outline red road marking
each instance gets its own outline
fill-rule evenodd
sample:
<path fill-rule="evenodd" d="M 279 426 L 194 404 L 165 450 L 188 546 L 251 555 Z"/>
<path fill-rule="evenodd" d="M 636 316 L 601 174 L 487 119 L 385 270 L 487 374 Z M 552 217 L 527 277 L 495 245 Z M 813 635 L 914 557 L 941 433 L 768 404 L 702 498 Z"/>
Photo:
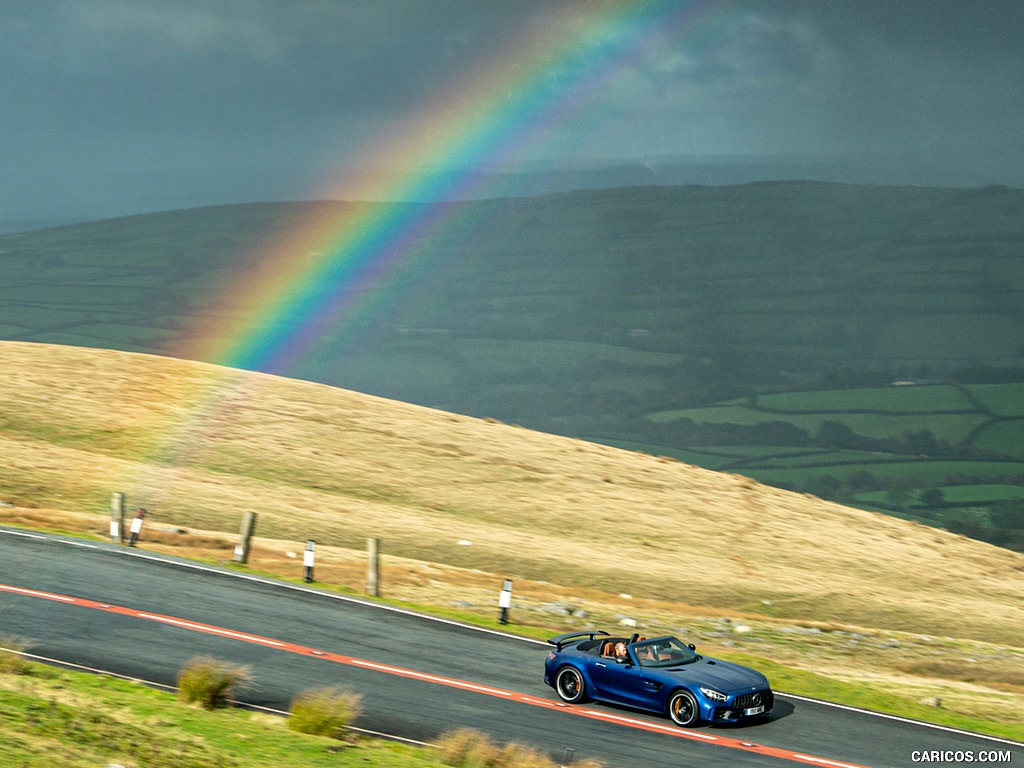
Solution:
<path fill-rule="evenodd" d="M 536 697 L 531 695 L 362 659 L 197 622 L 86 599 L 0 584 L 0 591 L 82 607 L 157 622 L 176 627 L 322 659 L 333 662 L 473 692 L 546 709 L 676 737 L 828 768 L 866 768 L 859 765 L 804 754 L 786 749 L 760 745 L 748 741 L 681 729 L 675 726 L 666 725 Z"/>

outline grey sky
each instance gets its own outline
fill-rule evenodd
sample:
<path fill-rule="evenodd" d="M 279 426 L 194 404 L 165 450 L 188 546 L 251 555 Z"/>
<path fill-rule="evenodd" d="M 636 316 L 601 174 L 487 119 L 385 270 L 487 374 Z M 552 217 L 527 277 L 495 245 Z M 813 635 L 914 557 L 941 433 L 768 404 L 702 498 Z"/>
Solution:
<path fill-rule="evenodd" d="M 358 163 L 388 161 L 367 154 L 381 136 L 437 111 L 475 71 L 518 63 L 515 47 L 537 38 L 568 8 L 583 20 L 608 3 L 573 0 L 11 0 L 0 7 L 0 219 L 90 218 L 211 203 L 303 198 L 320 191 L 326 176 Z M 542 160 L 641 159 L 648 156 L 789 155 L 800 153 L 905 158 L 969 168 L 963 183 L 1024 183 L 1024 4 L 1016 0 L 708 0 L 674 3 L 699 15 L 698 28 L 684 21 L 668 27 L 609 83 L 549 124 L 543 137 L 503 159 Z"/>

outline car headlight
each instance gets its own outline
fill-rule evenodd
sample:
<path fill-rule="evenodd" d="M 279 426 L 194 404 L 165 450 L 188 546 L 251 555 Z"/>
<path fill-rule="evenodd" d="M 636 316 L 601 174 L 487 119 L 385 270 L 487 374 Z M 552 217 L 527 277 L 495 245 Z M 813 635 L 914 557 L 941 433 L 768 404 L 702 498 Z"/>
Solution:
<path fill-rule="evenodd" d="M 714 689 L 704 687 L 700 687 L 701 694 L 714 701 L 724 702 L 728 700 L 728 696 Z"/>

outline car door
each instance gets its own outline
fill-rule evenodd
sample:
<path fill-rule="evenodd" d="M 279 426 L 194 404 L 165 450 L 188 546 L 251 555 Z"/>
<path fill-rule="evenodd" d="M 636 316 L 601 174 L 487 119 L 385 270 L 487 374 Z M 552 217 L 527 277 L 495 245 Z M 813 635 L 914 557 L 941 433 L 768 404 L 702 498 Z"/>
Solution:
<path fill-rule="evenodd" d="M 591 670 L 591 679 L 596 689 L 594 694 L 597 698 L 629 706 L 644 708 L 651 708 L 654 704 L 657 692 L 651 680 L 645 678 L 643 670 L 630 655 L 628 662 L 604 657 L 594 660 Z"/>

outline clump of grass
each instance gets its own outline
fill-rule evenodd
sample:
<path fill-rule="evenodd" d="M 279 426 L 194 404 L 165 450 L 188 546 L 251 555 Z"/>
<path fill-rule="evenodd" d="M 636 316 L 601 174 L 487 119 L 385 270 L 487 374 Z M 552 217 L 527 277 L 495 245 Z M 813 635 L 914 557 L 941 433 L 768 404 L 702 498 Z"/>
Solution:
<path fill-rule="evenodd" d="M 517 743 L 509 743 L 501 749 L 499 761 L 500 766 L 512 768 L 558 768 L 556 763 L 546 754 L 532 747 Z"/>
<path fill-rule="evenodd" d="M 178 676 L 179 699 L 185 703 L 197 704 L 205 710 L 227 707 L 231 693 L 252 683 L 250 667 L 234 664 L 208 656 L 196 656 L 189 660 L 181 669 Z"/>
<path fill-rule="evenodd" d="M 558 768 L 558 764 L 546 754 L 532 747 L 513 742 L 502 746 L 494 744 L 486 734 L 471 728 L 460 728 L 442 735 L 437 742 L 440 758 L 443 764 L 457 768 Z M 599 761 L 587 758 L 571 763 L 576 768 L 602 768 L 603 764 Z"/>
<path fill-rule="evenodd" d="M 288 728 L 302 733 L 323 736 L 336 739 L 343 739 L 347 725 L 361 714 L 361 696 L 349 690 L 336 687 L 324 687 L 301 692 L 294 697 L 291 704 L 288 721 Z"/>
<path fill-rule="evenodd" d="M 28 674 L 31 664 L 21 654 L 29 647 L 29 643 L 16 637 L 4 635 L 0 637 L 0 674 L 22 675 Z"/>
<path fill-rule="evenodd" d="M 487 735 L 474 729 L 466 728 L 460 728 L 444 734 L 439 739 L 437 743 L 441 760 L 444 764 L 458 768 L 495 768 L 500 752 Z"/>

